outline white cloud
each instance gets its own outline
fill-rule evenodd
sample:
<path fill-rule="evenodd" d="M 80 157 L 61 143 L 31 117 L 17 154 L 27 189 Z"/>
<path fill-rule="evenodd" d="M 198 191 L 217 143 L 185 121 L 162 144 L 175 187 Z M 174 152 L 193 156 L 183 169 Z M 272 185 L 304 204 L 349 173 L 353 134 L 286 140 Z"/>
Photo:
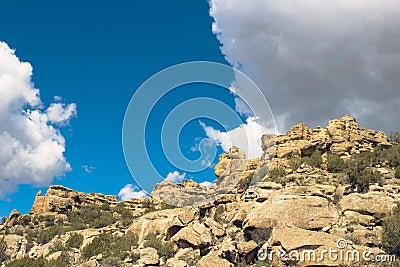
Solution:
<path fill-rule="evenodd" d="M 69 123 L 69 119 L 75 117 L 77 114 L 76 108 L 76 104 L 74 103 L 66 105 L 67 104 L 59 103 L 52 103 L 48 109 L 47 108 L 46 113 L 50 122 L 64 125 Z"/>
<path fill-rule="evenodd" d="M 84 165 L 82 165 L 82 169 L 87 173 L 89 174 L 95 171 L 96 168 L 92 166 Z"/>
<path fill-rule="evenodd" d="M 239 125 L 238 127 L 227 132 L 223 132 L 212 127 L 206 125 L 202 122 L 199 123 L 203 128 L 208 138 L 212 139 L 212 140 L 226 152 L 233 146 L 239 147 L 240 149 L 244 150 L 248 158 L 255 158 L 261 156 L 262 152 L 261 145 L 261 137 L 263 133 L 268 131 L 262 125 L 258 123 L 256 119 L 252 117 L 246 118 L 246 123 Z"/>
<path fill-rule="evenodd" d="M 199 185 L 203 186 L 207 188 L 208 188 L 212 185 L 214 184 L 208 181 L 204 181 L 204 182 L 199 183 Z"/>
<path fill-rule="evenodd" d="M 186 173 L 184 173 L 180 174 L 179 172 L 175 171 L 173 172 L 168 173 L 167 177 L 163 180 L 168 181 L 170 181 L 176 183 L 182 183 L 186 176 Z"/>
<path fill-rule="evenodd" d="M 50 184 L 54 177 L 62 176 L 72 169 L 64 157 L 65 147 L 65 140 L 58 129 L 53 124 L 47 112 L 42 111 L 43 105 L 39 96 L 39 90 L 35 88 L 31 80 L 32 72 L 32 66 L 26 62 L 21 62 L 12 49 L 4 42 L 0 42 L 0 199 L 4 198 L 9 194 L 16 191 L 19 184 L 30 184 L 36 186 L 45 186 Z M 64 122 L 69 119 L 68 115 L 76 112 L 64 114 Z M 74 103 L 73 110 L 77 109 Z"/>
<path fill-rule="evenodd" d="M 149 196 L 145 190 L 140 190 L 140 188 L 138 186 L 130 184 L 128 184 L 120 190 L 118 194 L 118 197 L 123 201 L 127 201 L 133 198 L 145 198 Z"/>
<path fill-rule="evenodd" d="M 399 112 L 400 102 L 400 48 L 400 2 L 396 0 L 345 0 L 327 1 L 305 0 L 251 0 L 247 1 L 237 0 L 210 0 L 210 13 L 215 21 L 212 28 L 222 45 L 221 50 L 231 64 L 250 76 L 260 87 L 266 96 L 274 114 L 280 131 L 284 131 L 294 124 L 300 122 L 306 122 L 311 126 L 324 125 L 330 119 L 349 113 L 357 117 L 364 126 L 388 131 L 397 129 L 400 122 Z M 237 110 L 244 112 L 239 102 Z M 247 93 L 244 87 L 241 95 Z"/>

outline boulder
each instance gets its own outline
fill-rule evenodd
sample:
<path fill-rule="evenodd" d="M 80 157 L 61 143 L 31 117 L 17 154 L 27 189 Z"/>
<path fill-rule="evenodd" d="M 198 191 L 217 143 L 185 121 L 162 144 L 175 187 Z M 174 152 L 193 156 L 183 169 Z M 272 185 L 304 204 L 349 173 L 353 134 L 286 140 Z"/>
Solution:
<path fill-rule="evenodd" d="M 158 232 L 166 235 L 170 237 L 176 234 L 179 230 L 187 225 L 194 220 L 195 213 L 192 209 L 188 208 L 176 208 L 165 210 L 152 212 L 145 215 L 131 225 L 128 230 L 138 234 L 139 242 L 142 242 L 148 234 Z"/>
<path fill-rule="evenodd" d="M 202 248 L 210 246 L 213 242 L 213 236 L 209 228 L 207 228 L 203 223 L 195 222 L 182 229 L 174 235 L 170 240 L 177 243 L 178 247 L 185 248 L 185 247 Z"/>
<path fill-rule="evenodd" d="M 396 203 L 394 199 L 390 197 L 384 192 L 370 192 L 365 194 L 355 193 L 343 196 L 342 200 L 340 202 L 340 207 L 343 212 L 348 211 L 352 211 L 357 212 L 364 215 L 369 215 L 379 219 L 383 219 L 387 214 L 391 212 L 396 205 Z"/>
<path fill-rule="evenodd" d="M 214 251 L 212 251 L 200 259 L 197 264 L 198 267 L 217 267 L 215 266 L 222 267 L 231 267 L 235 266 L 228 261 L 219 257 L 218 252 Z"/>
<path fill-rule="evenodd" d="M 285 191 L 275 191 L 268 200 L 251 210 L 244 223 L 244 228 L 252 229 L 257 228 L 272 228 L 283 225 L 291 224 L 299 228 L 317 230 L 329 226 L 338 222 L 339 218 L 339 213 L 335 206 L 330 203 L 327 199 L 316 196 L 302 196 L 293 194 L 289 195 L 285 194 Z"/>
<path fill-rule="evenodd" d="M 92 259 L 94 260 L 90 260 L 79 265 L 77 266 L 80 267 L 97 267 L 101 265 L 96 261 L 98 260 Z"/>
<path fill-rule="evenodd" d="M 6 222 L 6 227 L 10 228 L 17 224 L 18 224 L 22 217 L 21 213 L 14 209 L 9 216 Z"/>
<path fill-rule="evenodd" d="M 140 255 L 139 263 L 141 263 L 145 265 L 158 265 L 159 261 L 159 256 L 156 249 L 151 247 L 146 248 L 140 249 L 139 255 Z"/>

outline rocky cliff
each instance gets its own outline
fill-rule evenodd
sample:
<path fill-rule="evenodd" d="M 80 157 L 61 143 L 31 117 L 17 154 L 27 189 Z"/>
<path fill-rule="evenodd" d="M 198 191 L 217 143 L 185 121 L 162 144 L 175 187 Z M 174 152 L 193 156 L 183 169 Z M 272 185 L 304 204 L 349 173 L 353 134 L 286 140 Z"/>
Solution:
<path fill-rule="evenodd" d="M 3 243 L 3 253 L 0 257 L 5 265 L 12 261 L 26 265 L 39 261 L 52 266 L 198 266 L 385 266 L 362 259 L 358 261 L 345 258 L 320 257 L 328 250 L 336 250 L 351 254 L 368 252 L 374 255 L 384 255 L 382 240 L 383 222 L 400 200 L 400 179 L 395 177 L 393 161 L 386 159 L 384 151 L 400 151 L 395 144 L 389 143 L 384 133 L 361 128 L 354 118 L 347 116 L 340 119 L 330 121 L 325 128 L 311 129 L 303 124 L 296 125 L 286 134 L 274 137 L 275 143 L 271 143 L 271 136 L 264 136 L 262 141 L 264 153 L 260 159 L 245 160 L 243 152 L 235 147 L 221 157 L 215 168 L 217 182 L 212 186 L 214 190 L 228 181 L 236 181 L 235 186 L 207 205 L 175 208 L 150 198 L 121 202 L 114 196 L 81 193 L 59 186 L 51 186 L 43 197 L 39 191 L 30 213 L 26 216 L 14 211 L 0 227 L 0 239 Z M 380 179 L 369 179 L 367 190 L 359 191 L 348 178 L 352 174 L 344 167 L 339 171 L 332 171 L 328 166 L 329 155 L 336 155 L 344 166 L 367 155 L 371 164 L 364 168 Z M 176 187 L 186 187 L 189 194 L 203 189 L 191 181 L 180 186 L 162 182 L 151 195 L 179 198 Z M 293 259 L 278 257 L 278 252 L 289 253 L 293 252 L 319 256 Z M 322 160 L 317 164 L 304 160 L 314 156 L 317 150 Z M 263 164 L 272 154 L 274 159 L 271 167 Z M 228 168 L 233 160 L 238 168 Z M 252 183 L 247 179 L 254 176 L 257 183 Z"/>

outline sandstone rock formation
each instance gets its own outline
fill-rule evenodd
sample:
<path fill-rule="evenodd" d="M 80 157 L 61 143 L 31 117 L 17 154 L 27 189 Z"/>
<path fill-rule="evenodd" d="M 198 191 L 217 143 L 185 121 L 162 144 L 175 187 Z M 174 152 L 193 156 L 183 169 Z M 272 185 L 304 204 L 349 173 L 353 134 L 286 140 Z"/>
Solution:
<path fill-rule="evenodd" d="M 390 146 L 385 133 L 362 128 L 353 117 L 347 115 L 341 118 L 329 121 L 325 129 L 320 127 L 311 130 L 306 124 L 297 124 L 290 129 L 287 134 L 277 136 L 276 141 L 276 158 L 288 158 L 294 156 L 310 156 L 314 150 L 318 150 L 325 152 L 329 151 L 342 156 L 346 156 L 365 151 L 372 151 L 373 147 L 381 146 L 385 147 Z M 263 146 L 265 147 L 269 141 L 268 136 L 263 136 Z"/>
<path fill-rule="evenodd" d="M 117 197 L 91 193 L 87 194 L 60 186 L 51 186 L 43 196 L 39 191 L 29 215 L 22 215 L 16 211 L 12 212 L 4 224 L 0 226 L 0 245 L 6 258 L 0 265 L 23 258 L 55 260 L 62 258 L 69 240 L 74 234 L 82 237 L 82 242 L 67 250 L 70 266 L 106 266 L 108 261 L 118 260 L 120 265 L 129 267 L 138 266 L 269 266 L 259 256 L 259 251 L 283 251 L 287 253 L 293 250 L 321 255 L 325 250 L 338 249 L 338 241 L 344 242 L 343 251 L 370 251 L 381 255 L 383 221 L 400 200 L 400 180 L 394 177 L 394 170 L 387 165 L 373 166 L 373 170 L 383 174 L 381 182 L 371 182 L 368 193 L 355 192 L 346 180 L 345 174 L 331 173 L 322 167 L 303 166 L 294 171 L 289 166 L 289 160 L 294 157 L 310 156 L 315 150 L 334 153 L 346 159 L 353 155 L 379 147 L 387 148 L 391 146 L 384 133 L 361 128 L 353 117 L 347 116 L 340 119 L 330 121 L 326 128 L 311 129 L 303 124 L 296 125 L 286 134 L 278 136 L 264 136 L 262 140 L 263 155 L 258 159 L 247 160 L 243 152 L 235 147 L 220 157 L 220 162 L 215 166 L 216 182 L 207 189 L 190 180 L 181 185 L 170 182 L 163 182 L 157 185 L 149 198 L 119 202 Z M 104 220 L 111 220 L 105 225 L 101 224 L 91 228 L 79 226 L 79 218 L 75 218 L 77 224 L 72 229 L 71 213 L 92 206 L 108 209 Z M 375 263 L 333 261 L 328 258 L 318 261 L 312 258 L 304 261 L 284 261 L 275 255 L 270 261 L 271 266 L 376 266 Z M 100 237 L 107 234 L 111 242 L 120 242 L 133 233 L 128 245 L 117 243 L 125 250 L 111 253 L 112 257 L 100 249 L 108 242 L 102 242 L 93 255 L 83 255 L 86 248 Z M 284 167 L 283 179 L 273 179 L 268 175 L 269 161 L 274 156 L 273 167 L 278 165 Z M 163 199 L 170 203 L 171 199 L 177 200 L 182 207 L 173 207 L 160 203 Z M 243 186 L 243 181 L 254 174 L 256 178 L 253 184 Z M 201 203 L 200 198 L 207 202 L 203 205 L 190 206 L 190 202 Z M 97 212 L 105 212 L 100 209 L 93 209 Z"/>

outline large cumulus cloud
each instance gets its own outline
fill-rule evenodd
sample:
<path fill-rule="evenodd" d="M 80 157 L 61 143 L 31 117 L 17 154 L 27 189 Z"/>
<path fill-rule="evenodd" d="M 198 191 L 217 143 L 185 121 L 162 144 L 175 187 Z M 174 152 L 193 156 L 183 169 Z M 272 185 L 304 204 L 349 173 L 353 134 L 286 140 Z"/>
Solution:
<path fill-rule="evenodd" d="M 349 113 L 357 117 L 363 126 L 388 131 L 400 129 L 399 107 L 400 103 L 400 2 L 396 0 L 337 0 L 333 1 L 313 0 L 210 0 L 210 13 L 215 22 L 212 28 L 222 45 L 221 49 L 227 60 L 234 66 L 239 68 L 255 80 L 267 97 L 277 120 L 279 131 L 285 131 L 293 124 L 304 121 L 312 126 L 325 124 L 327 120 Z M 239 90 L 246 91 L 237 81 Z"/>
<path fill-rule="evenodd" d="M 39 94 L 39 90 L 35 88 L 31 80 L 32 72 L 32 66 L 26 62 L 21 62 L 12 49 L 5 42 L 0 42 L 0 199 L 17 190 L 18 184 L 30 184 L 36 186 L 42 186 L 49 185 L 55 177 L 63 175 L 71 169 L 70 165 L 64 156 L 65 148 L 65 140 L 57 126 L 67 124 L 70 118 L 76 115 L 76 104 L 67 105 L 59 103 L 53 104 L 47 109 L 43 106 Z"/>

